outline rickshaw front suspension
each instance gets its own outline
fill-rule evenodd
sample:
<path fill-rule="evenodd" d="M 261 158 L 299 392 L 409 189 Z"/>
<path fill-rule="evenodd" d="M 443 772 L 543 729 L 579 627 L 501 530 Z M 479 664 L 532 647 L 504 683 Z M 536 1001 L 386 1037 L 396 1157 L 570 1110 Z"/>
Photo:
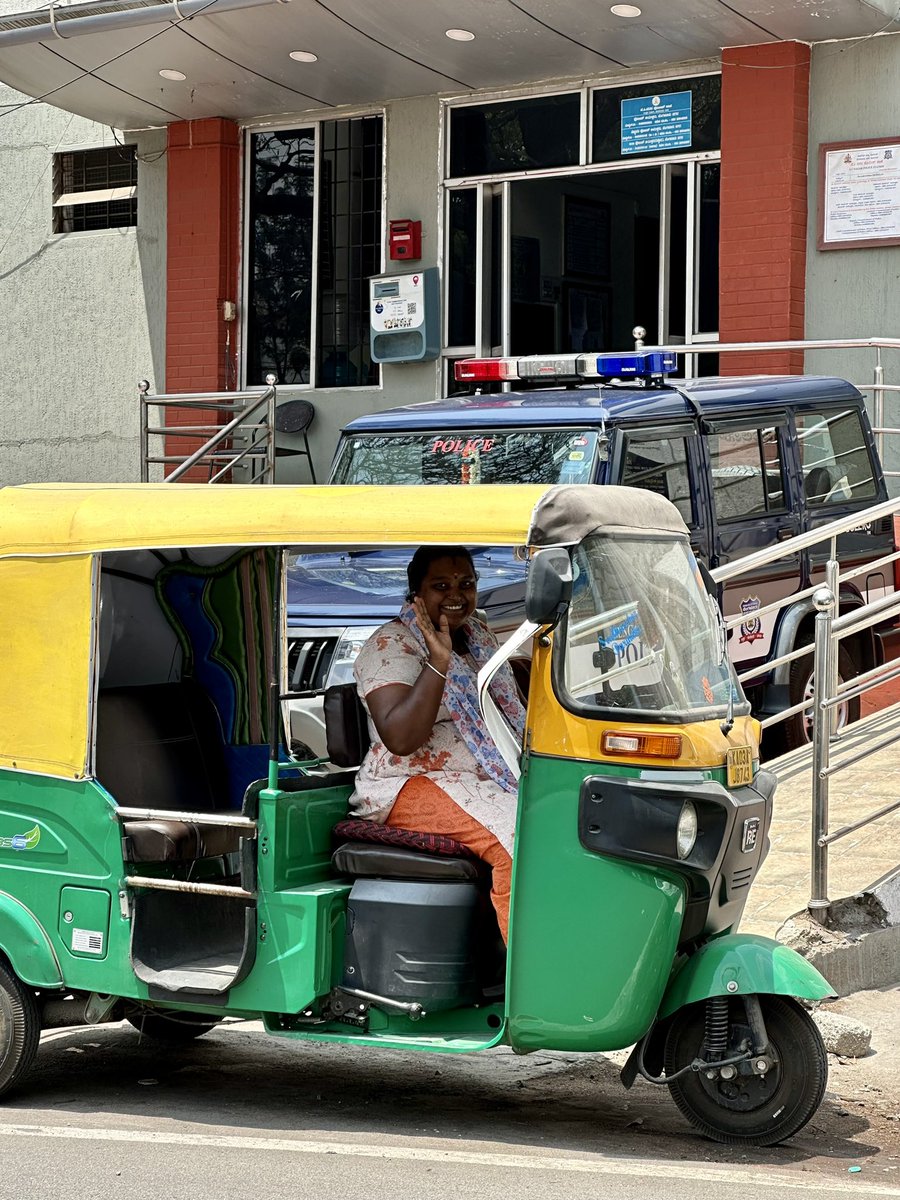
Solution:
<path fill-rule="evenodd" d="M 706 999 L 704 1037 L 701 1049 L 704 1057 L 697 1057 L 673 1075 L 654 1076 L 644 1066 L 644 1051 L 657 1030 L 653 1027 L 638 1044 L 621 1074 L 623 1085 L 630 1087 L 638 1073 L 650 1083 L 665 1085 L 690 1072 L 703 1073 L 709 1081 L 719 1078 L 728 1081 L 740 1074 L 766 1075 L 778 1061 L 769 1041 L 758 996 L 745 994 L 743 1000 L 750 1037 L 742 1039 L 740 1051 L 726 1058 L 721 1057 L 727 1052 L 729 1028 L 729 996 L 716 996 Z"/>

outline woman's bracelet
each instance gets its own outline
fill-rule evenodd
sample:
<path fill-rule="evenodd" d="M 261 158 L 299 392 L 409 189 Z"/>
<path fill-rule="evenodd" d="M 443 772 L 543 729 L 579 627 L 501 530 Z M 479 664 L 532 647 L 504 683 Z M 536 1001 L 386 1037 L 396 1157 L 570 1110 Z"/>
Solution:
<path fill-rule="evenodd" d="M 427 660 L 425 660 L 425 666 L 431 669 L 437 675 L 445 681 L 447 677 L 446 674 L 442 673 Z"/>

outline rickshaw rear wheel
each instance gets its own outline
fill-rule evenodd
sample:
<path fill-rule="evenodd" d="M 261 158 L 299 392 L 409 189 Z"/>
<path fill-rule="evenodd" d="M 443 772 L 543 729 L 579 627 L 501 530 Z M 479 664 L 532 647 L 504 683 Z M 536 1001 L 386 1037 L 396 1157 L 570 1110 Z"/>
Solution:
<path fill-rule="evenodd" d="M 763 994 L 758 997 L 768 1037 L 778 1061 L 766 1075 L 740 1074 L 733 1080 L 709 1079 L 706 1073 L 690 1071 L 667 1085 L 678 1108 L 692 1125 L 710 1138 L 722 1143 L 767 1146 L 777 1144 L 797 1133 L 816 1112 L 824 1096 L 827 1080 L 827 1055 L 818 1030 L 808 1013 L 794 999 Z M 666 1037 L 664 1057 L 666 1076 L 671 1076 L 701 1056 L 704 1037 L 706 1003 L 702 1002 L 682 1009 L 673 1018 Z M 727 1050 L 729 1056 L 739 1052 L 734 1031 Z"/>
<path fill-rule="evenodd" d="M 18 1084 L 31 1066 L 37 1051 L 41 1027 L 39 1010 L 34 995 L 4 965 L 0 964 L 0 1094 L 4 1094 Z"/>
<path fill-rule="evenodd" d="M 220 1023 L 221 1018 L 211 1018 L 205 1014 L 197 1014 L 184 1011 L 161 1012 L 145 1010 L 132 1013 L 126 1017 L 129 1023 L 141 1034 L 155 1040 L 173 1043 L 187 1043 L 211 1031 Z"/>

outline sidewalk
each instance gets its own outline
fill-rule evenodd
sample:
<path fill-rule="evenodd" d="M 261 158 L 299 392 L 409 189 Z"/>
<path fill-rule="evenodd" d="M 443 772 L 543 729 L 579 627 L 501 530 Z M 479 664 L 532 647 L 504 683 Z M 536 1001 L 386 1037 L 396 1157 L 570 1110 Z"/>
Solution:
<path fill-rule="evenodd" d="M 763 765 L 778 776 L 768 857 L 753 885 L 740 926 L 741 931 L 774 937 L 784 921 L 807 908 L 810 892 L 812 789 L 811 750 L 804 748 Z M 867 745 L 894 736 L 893 743 L 831 777 L 829 827 L 832 831 L 855 821 L 900 798 L 900 757 L 896 739 L 900 737 L 900 704 L 896 704 L 856 723 L 841 739 L 841 756 L 861 750 Z M 829 849 L 829 897 L 832 901 L 861 892 L 900 866 L 900 809 L 836 841 Z M 900 961 L 896 980 L 900 983 Z"/>

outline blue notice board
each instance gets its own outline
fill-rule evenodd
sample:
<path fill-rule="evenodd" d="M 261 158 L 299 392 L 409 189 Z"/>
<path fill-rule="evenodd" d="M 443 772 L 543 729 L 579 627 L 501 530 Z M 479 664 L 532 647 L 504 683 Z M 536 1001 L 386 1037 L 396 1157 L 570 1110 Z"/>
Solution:
<path fill-rule="evenodd" d="M 680 148 L 690 147 L 692 142 L 692 94 L 689 90 L 675 93 L 655 95 L 621 100 L 621 154 L 642 154 Z"/>

